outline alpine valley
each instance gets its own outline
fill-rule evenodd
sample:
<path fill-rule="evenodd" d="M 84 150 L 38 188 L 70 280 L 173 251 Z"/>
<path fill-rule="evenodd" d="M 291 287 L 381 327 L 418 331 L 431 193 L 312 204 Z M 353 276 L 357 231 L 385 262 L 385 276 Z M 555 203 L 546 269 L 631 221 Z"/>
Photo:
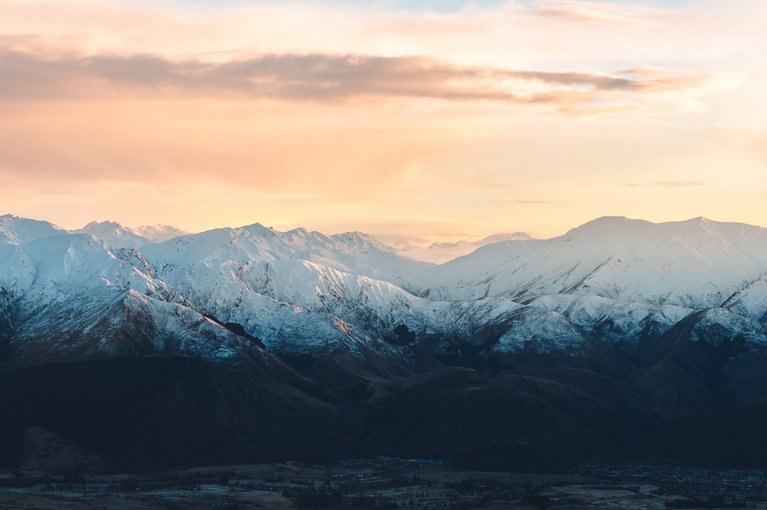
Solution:
<path fill-rule="evenodd" d="M 71 232 L 49 223 L 7 215 L 0 222 L 0 465 L 17 466 L 36 461 L 30 455 L 39 432 L 69 446 L 68 463 L 149 468 L 173 465 L 329 459 L 386 455 L 443 459 L 470 468 L 535 471 L 556 470 L 575 462 L 668 462 L 701 465 L 767 466 L 767 243 L 767 228 L 699 219 L 659 224 L 619 217 L 602 217 L 549 240 L 518 234 L 501 236 L 476 244 L 476 250 L 438 265 L 410 258 L 370 236 L 359 232 L 331 235 L 299 229 L 282 232 L 257 224 L 190 234 L 165 226 L 130 229 L 113 222 L 93 223 Z M 55 454 L 42 461 L 42 468 L 55 468 Z M 468 243 L 436 249 L 468 251 Z"/>

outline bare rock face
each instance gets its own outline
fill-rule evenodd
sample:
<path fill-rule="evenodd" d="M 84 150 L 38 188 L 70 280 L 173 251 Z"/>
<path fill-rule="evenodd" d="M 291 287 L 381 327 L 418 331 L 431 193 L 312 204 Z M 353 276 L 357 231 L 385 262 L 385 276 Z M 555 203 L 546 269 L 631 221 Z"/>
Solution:
<path fill-rule="evenodd" d="M 99 456 L 85 453 L 79 445 L 53 432 L 38 426 L 30 426 L 25 430 L 24 445 L 24 457 L 21 466 L 23 470 L 52 472 L 73 471 L 97 471 L 105 466 Z"/>

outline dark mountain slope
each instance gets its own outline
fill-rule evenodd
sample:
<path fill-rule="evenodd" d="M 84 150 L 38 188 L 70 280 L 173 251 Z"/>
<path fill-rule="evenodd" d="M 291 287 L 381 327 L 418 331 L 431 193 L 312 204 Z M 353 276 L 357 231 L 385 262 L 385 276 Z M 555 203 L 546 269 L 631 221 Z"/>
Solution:
<path fill-rule="evenodd" d="M 19 465 L 25 429 L 31 426 L 41 426 L 99 454 L 109 465 L 148 468 L 173 464 L 190 465 L 214 462 L 241 462 L 293 458 L 318 459 L 337 454 L 322 422 L 328 420 L 329 406 L 324 407 L 315 399 L 293 389 L 286 383 L 247 370 L 237 373 L 217 365 L 189 358 L 128 358 L 45 366 L 0 373 L 0 403 L 4 417 L 0 422 L 0 449 L 3 465 Z"/>

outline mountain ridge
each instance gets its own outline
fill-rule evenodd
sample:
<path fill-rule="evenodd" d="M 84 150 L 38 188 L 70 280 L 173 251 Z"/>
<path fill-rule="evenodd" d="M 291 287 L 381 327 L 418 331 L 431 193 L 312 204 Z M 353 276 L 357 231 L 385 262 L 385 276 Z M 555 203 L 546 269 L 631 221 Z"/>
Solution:
<path fill-rule="evenodd" d="M 59 387 L 53 392 L 79 411 L 74 422 L 34 405 L 50 390 L 47 372 L 78 389 L 91 374 L 111 370 L 149 370 L 145 396 L 201 419 L 201 409 L 215 408 L 227 434 L 174 421 L 171 415 L 130 397 L 120 379 L 104 380 L 131 405 L 113 404 L 111 428 L 134 418 L 120 414 L 134 408 L 173 427 L 155 432 L 172 446 L 166 455 L 180 455 L 186 445 L 167 430 L 185 431 L 198 442 L 207 437 L 237 452 L 227 433 L 244 439 L 239 448 L 253 460 L 272 458 L 267 444 L 281 444 L 279 455 L 303 455 L 279 434 L 285 428 L 320 438 L 312 444 L 326 455 L 442 455 L 457 462 L 479 462 L 491 451 L 507 451 L 510 459 L 569 459 L 605 455 L 653 458 L 667 450 L 686 458 L 728 458 L 725 451 L 699 456 L 680 443 L 664 448 L 670 430 L 681 435 L 698 421 L 705 441 L 721 441 L 713 424 L 726 422 L 729 429 L 752 426 L 726 416 L 751 416 L 761 425 L 760 389 L 767 384 L 767 229 L 700 219 L 659 224 L 624 218 L 599 218 L 552 239 L 518 239 L 494 243 L 440 266 L 409 259 L 371 237 L 357 232 L 332 236 L 299 228 L 282 233 L 259 224 L 211 230 L 136 247 L 116 247 L 90 233 L 65 232 L 46 223 L 5 216 L 0 244 L 0 378 L 14 384 L 34 383 L 27 401 L 25 391 L 0 391 L 0 405 L 12 406 L 15 419 L 7 424 L 8 444 L 31 425 L 69 434 L 87 447 L 133 463 L 130 444 L 104 442 L 92 410 L 76 404 L 82 396 Z M 758 463 L 759 445 L 738 444 L 744 458 Z M 163 369 L 178 373 L 184 382 L 169 391 Z M 249 403 L 265 400 L 276 415 L 270 418 Z M 317 437 L 311 423 L 336 424 Z M 206 451 L 205 460 L 220 461 L 215 451 Z M 263 429 L 266 438 L 248 436 Z M 130 441 L 144 441 L 126 430 Z"/>
<path fill-rule="evenodd" d="M 357 232 L 329 236 L 302 228 L 281 232 L 258 223 L 180 236 L 135 248 L 114 246 L 92 235 L 123 228 L 116 222 L 91 223 L 91 233 L 68 233 L 36 221 L 13 217 L 5 224 L 7 269 L 0 277 L 2 290 L 30 303 L 55 304 L 64 287 L 72 297 L 85 288 L 90 295 L 111 287 L 122 292 L 133 290 L 152 299 L 175 302 L 203 315 L 241 326 L 243 331 L 271 348 L 294 354 L 344 349 L 356 356 L 371 349 L 398 358 L 384 339 L 397 337 L 394 331 L 405 327 L 416 339 L 440 334 L 459 342 L 481 345 L 487 355 L 530 349 L 545 352 L 560 350 L 580 351 L 595 338 L 606 345 L 634 341 L 644 334 L 661 335 L 694 311 L 720 308 L 730 301 L 735 312 L 744 314 L 741 322 L 715 313 L 713 321 L 737 335 L 739 326 L 751 342 L 763 343 L 766 307 L 760 304 L 767 267 L 767 229 L 737 223 L 720 223 L 702 218 L 658 224 L 621 217 L 601 217 L 548 240 L 522 238 L 487 244 L 472 253 L 437 266 L 404 257 L 371 236 Z M 79 258 L 90 252 L 101 254 L 103 262 Z M 13 342 L 22 342 L 24 328 L 18 328 Z M 52 234 L 24 243 L 17 240 L 38 237 L 43 233 Z"/>

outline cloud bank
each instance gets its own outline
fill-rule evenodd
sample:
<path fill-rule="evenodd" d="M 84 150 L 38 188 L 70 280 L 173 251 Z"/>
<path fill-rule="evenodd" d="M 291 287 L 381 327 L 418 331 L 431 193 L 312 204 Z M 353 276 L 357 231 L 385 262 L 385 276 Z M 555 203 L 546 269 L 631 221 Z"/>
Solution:
<path fill-rule="evenodd" d="M 390 57 L 365 55 L 300 54 L 265 54 L 221 62 L 206 62 L 199 60 L 175 60 L 156 55 L 145 54 L 125 56 L 109 55 L 46 57 L 42 55 L 5 49 L 0 52 L 0 100 L 62 99 L 121 95 L 171 97 L 175 94 L 215 97 L 263 98 L 287 101 L 345 101 L 361 98 L 422 98 L 449 101 L 491 101 L 520 104 L 548 105 L 567 111 L 580 107 L 604 105 L 633 96 L 699 92 L 715 82 L 715 75 L 704 73 L 685 73 L 656 70 L 649 76 L 633 71 L 622 74 L 522 70 L 498 67 L 457 65 L 438 58 L 419 56 Z"/>

